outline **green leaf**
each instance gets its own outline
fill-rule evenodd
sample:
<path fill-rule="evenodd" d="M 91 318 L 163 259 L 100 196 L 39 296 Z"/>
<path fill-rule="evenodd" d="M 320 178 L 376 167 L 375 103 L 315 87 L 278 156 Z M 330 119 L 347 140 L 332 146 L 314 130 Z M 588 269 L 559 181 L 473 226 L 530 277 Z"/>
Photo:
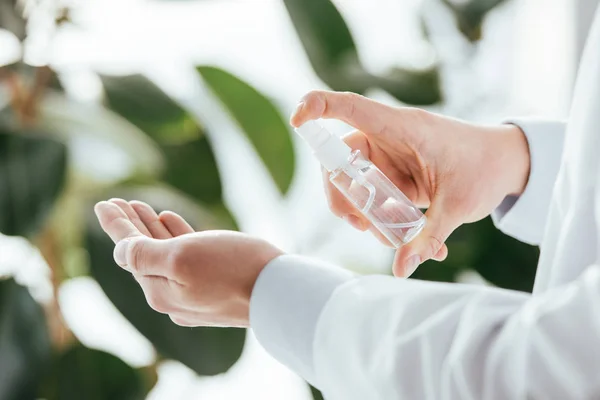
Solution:
<path fill-rule="evenodd" d="M 13 132 L 0 127 L 0 232 L 7 235 L 29 236 L 41 227 L 55 200 L 63 187 L 66 178 L 67 160 L 67 150 L 63 143 L 39 135 Z"/>
<path fill-rule="evenodd" d="M 347 59 L 356 57 L 357 51 L 353 37 L 343 18 L 333 3 L 328 0 L 283 0 L 302 43 L 313 66 L 318 65 L 335 65 L 347 61 Z"/>
<path fill-rule="evenodd" d="M 13 33 L 19 40 L 23 40 L 26 35 L 26 21 L 21 11 L 21 7 L 17 5 L 17 0 L 0 0 L 0 27 Z"/>
<path fill-rule="evenodd" d="M 313 386 L 309 385 L 310 386 L 311 394 L 314 400 L 324 400 L 324 398 L 321 392 Z"/>
<path fill-rule="evenodd" d="M 201 135 L 201 130 L 194 118 L 177 103 L 147 78 L 141 75 L 131 75 L 127 76 L 101 76 L 107 101 L 110 108 L 138 127 L 160 143 L 180 143 L 197 138 Z"/>
<path fill-rule="evenodd" d="M 455 281 L 458 272 L 469 269 L 473 269 L 489 282 L 497 286 L 508 289 L 531 292 L 535 277 L 539 253 L 538 248 L 520 242 L 504 234 L 495 227 L 489 217 L 479 222 L 462 225 L 450 236 L 446 243 L 449 249 L 447 259 L 440 263 L 433 261 L 428 261 L 418 268 L 413 277 L 417 279 L 450 282 Z"/>
<path fill-rule="evenodd" d="M 398 68 L 394 68 L 384 75 L 374 77 L 368 86 L 376 86 L 382 88 L 397 99 L 405 103 L 415 105 L 429 105 L 437 103 L 442 100 L 439 72 L 438 68 L 432 68 L 424 70 L 415 70 Z"/>
<path fill-rule="evenodd" d="M 537 247 L 525 244 L 504 234 L 493 225 L 490 217 L 482 221 L 464 226 L 465 233 L 469 236 L 470 244 L 474 250 L 473 259 L 471 265 L 484 279 L 502 288 L 531 292 L 536 274 L 539 252 Z"/>
<path fill-rule="evenodd" d="M 220 205 L 222 202 L 222 188 L 219 170 L 211 147 L 205 135 L 199 138 L 184 144 L 163 145 L 162 147 L 167 161 L 167 168 L 164 175 L 165 181 L 197 200 L 206 205 Z"/>
<path fill-rule="evenodd" d="M 459 269 L 452 262 L 448 260 L 440 263 L 432 260 L 429 260 L 420 265 L 411 277 L 415 279 L 442 282 L 453 282 L 456 280 L 456 276 Z M 451 249 L 448 253 L 451 254 Z"/>
<path fill-rule="evenodd" d="M 84 104 L 70 99 L 55 91 L 48 91 L 39 106 L 39 113 L 38 128 L 66 142 L 87 141 L 87 148 L 93 148 L 98 141 L 108 143 L 124 151 L 132 162 L 136 174 L 147 176 L 154 176 L 161 172 L 164 166 L 164 161 L 158 145 L 141 130 L 116 113 L 101 105 L 91 104 Z M 107 157 L 113 156 L 107 153 Z M 98 166 L 101 170 L 104 166 Z"/>
<path fill-rule="evenodd" d="M 137 371 L 115 356 L 101 351 L 87 348 L 77 343 L 58 356 L 54 363 L 51 373 L 46 379 L 43 396 L 49 400 L 78 400 L 82 399 L 91 400 L 145 400 L 148 391 L 141 373 Z"/>
<path fill-rule="evenodd" d="M 222 207 L 222 186 L 217 163 L 210 144 L 205 134 L 190 114 L 149 80 L 141 75 L 131 75 L 122 77 L 101 77 L 110 108 L 137 126 L 160 144 L 167 164 L 163 177 L 167 183 L 184 192 L 205 205 Z"/>
<path fill-rule="evenodd" d="M 201 66 L 196 69 L 208 85 L 218 97 L 241 127 L 263 161 L 280 191 L 285 194 L 289 188 L 294 174 L 295 164 L 294 150 L 290 133 L 288 126 L 275 106 L 263 95 L 246 83 L 228 72 L 214 67 Z"/>
<path fill-rule="evenodd" d="M 439 72 L 437 68 L 425 70 L 415 70 L 396 68 L 383 75 L 375 75 L 368 72 L 361 63 L 357 49 L 351 33 L 338 10 L 330 0 L 284 0 L 285 5 L 316 74 L 322 80 L 332 89 L 338 91 L 349 91 L 363 94 L 370 88 L 380 88 L 385 90 L 402 102 L 415 105 L 428 105 L 438 103 L 441 99 L 441 89 L 439 83 Z"/>
<path fill-rule="evenodd" d="M 37 397 L 38 386 L 42 375 L 50 359 L 51 353 L 51 346 L 45 318 L 42 308 L 34 300 L 27 289 L 19 285 L 12 279 L 0 281 L 0 399 L 7 400 L 33 399 Z"/>
<path fill-rule="evenodd" d="M 454 282 L 458 275 L 458 273 L 467 269 L 472 269 L 476 261 L 476 257 L 478 253 L 477 245 L 474 241 L 473 232 L 472 228 L 478 224 L 471 224 L 463 225 L 453 232 L 446 242 L 449 250 L 447 258 L 442 262 L 438 262 L 431 260 L 424 262 L 415 272 L 412 277 L 416 279 L 444 282 Z"/>
<path fill-rule="evenodd" d="M 449 0 L 442 0 L 452 11 L 454 13 L 459 29 L 467 39 L 473 42 L 479 41 L 481 39 L 482 31 L 482 25 L 486 15 L 497 6 L 506 1 L 507 0 L 471 0 L 467 1 Z"/>
<path fill-rule="evenodd" d="M 350 31 L 341 15 L 333 3 L 329 0 L 284 0 L 284 3 L 315 72 L 324 82 L 334 90 L 362 93 L 367 89 L 365 78 L 367 74 L 360 62 L 356 46 Z M 354 79 L 349 79 L 348 74 L 361 77 L 361 82 L 357 84 Z"/>
<path fill-rule="evenodd" d="M 144 295 L 140 287 L 130 274 L 115 264 L 112 256 L 114 244 L 101 229 L 92 212 L 90 212 L 85 244 L 89 253 L 91 272 L 115 306 L 142 334 L 150 340 L 162 356 L 179 361 L 201 375 L 213 375 L 225 372 L 240 358 L 245 338 L 245 329 L 206 328 L 186 328 L 175 325 L 168 316 L 154 311 L 147 305 Z M 196 227 L 202 223 L 196 222 L 183 212 L 176 201 L 170 201 L 166 196 L 159 201 L 154 197 L 149 197 L 141 192 L 130 192 L 119 197 L 133 198 L 145 201 L 158 210 L 169 209 L 180 213 Z"/>

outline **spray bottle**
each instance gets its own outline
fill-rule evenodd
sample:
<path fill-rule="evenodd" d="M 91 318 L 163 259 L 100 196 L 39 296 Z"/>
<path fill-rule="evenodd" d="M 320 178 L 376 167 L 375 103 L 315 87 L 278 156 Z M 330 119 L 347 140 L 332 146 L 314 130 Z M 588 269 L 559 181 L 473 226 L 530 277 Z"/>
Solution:
<path fill-rule="evenodd" d="M 409 242 L 420 233 L 426 223 L 426 217 L 374 164 L 363 156 L 358 150 L 354 151 L 339 137 L 332 134 L 315 121 L 309 121 L 295 130 L 309 145 L 318 160 L 329 173 L 329 179 L 332 183 L 370 222 L 373 233 L 389 242 L 393 247 L 398 248 L 404 244 Z"/>

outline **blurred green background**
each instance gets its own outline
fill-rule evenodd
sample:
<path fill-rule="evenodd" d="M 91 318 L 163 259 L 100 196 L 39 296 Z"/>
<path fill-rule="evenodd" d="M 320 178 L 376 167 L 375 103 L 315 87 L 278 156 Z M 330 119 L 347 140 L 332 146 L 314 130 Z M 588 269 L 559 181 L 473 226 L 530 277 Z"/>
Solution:
<path fill-rule="evenodd" d="M 131 65 L 120 69 L 117 60 L 106 68 L 82 68 L 81 49 L 76 41 L 57 47 L 52 41 L 66 31 L 73 37 L 85 34 L 85 20 L 78 20 L 77 2 L 0 0 L 0 94 L 0 232 L 6 244 L 0 247 L 0 267 L 13 268 L 0 283 L 0 399 L 131 399 L 156 398 L 227 398 L 194 392 L 162 397 L 152 392 L 166 364 L 181 363 L 189 374 L 184 380 L 215 376 L 234 369 L 248 342 L 244 329 L 179 328 L 166 316 L 150 310 L 136 282 L 112 261 L 113 244 L 99 228 L 91 207 L 97 200 L 115 197 L 144 200 L 159 210 L 173 210 L 183 215 L 197 229 L 240 229 L 273 237 L 281 228 L 287 235 L 281 245 L 287 250 L 328 258 L 363 273 L 389 273 L 392 252 L 343 226 L 330 224 L 323 216 L 324 204 L 315 212 L 301 204 L 312 200 L 310 189 L 303 198 L 304 182 L 320 180 L 317 165 L 311 164 L 286 122 L 290 108 L 282 105 L 282 93 L 293 89 L 283 87 L 260 89 L 224 66 L 198 62 L 194 58 L 156 54 L 157 63 L 181 67 L 170 71 L 172 79 L 161 80 L 163 68 L 153 74 Z M 476 62 L 487 16 L 510 0 L 432 0 L 427 8 L 419 4 L 413 17 L 420 47 L 426 50 L 416 63 L 392 63 L 373 69 L 374 61 L 359 54 L 365 43 L 342 15 L 343 4 L 324 0 L 276 0 L 267 2 L 286 11 L 278 15 L 292 34 L 281 32 L 281 47 L 299 45 L 318 88 L 363 93 L 396 105 L 420 106 L 465 117 L 482 100 L 475 96 L 457 103 L 447 70 Z M 523 291 L 531 290 L 539 251 L 501 234 L 488 219 L 461 227 L 449 240 L 449 258 L 442 263 L 428 262 L 415 273 L 415 278 L 441 281 L 472 280 Z M 118 357 L 119 353 L 83 339 L 82 319 L 67 314 L 63 293 L 85 293 L 74 289 L 73 282 L 85 282 L 86 288 L 95 288 L 95 281 L 125 320 L 102 319 L 102 331 L 128 323 L 145 339 L 128 350 L 150 354 L 146 359 Z M 16 272 L 30 262 L 49 268 L 44 274 L 47 296 L 40 295 Z M 121 23 L 131 17 L 114 2 L 97 3 L 107 14 L 97 22 L 110 27 L 113 17 Z M 130 34 L 120 37 L 135 54 L 139 42 L 150 48 L 155 37 L 137 33 L 133 16 Z M 233 210 L 231 205 L 241 203 L 257 208 L 274 205 L 271 215 Z M 446 43 L 431 31 L 440 24 L 461 37 Z M 194 0 L 154 2 L 168 12 L 193 4 Z M 351 243 L 363 243 L 372 256 L 352 258 Z M 296 398 L 321 397 L 317 391 L 304 386 Z M 271 59 L 259 53 L 257 64 L 269 71 Z M 251 51 L 230 45 L 219 50 L 222 54 Z M 218 24 L 235 26 L 236 22 L 224 13 Z M 260 28 L 260 14 L 243 15 Z M 191 38 L 165 36 L 164 40 L 195 42 Z M 177 80 L 177 71 L 184 71 L 187 81 Z M 309 211 L 315 221 L 301 224 Z M 256 168 L 255 180 L 243 170 Z M 139 64 L 156 62 L 141 55 Z M 54 53 L 60 53 L 66 61 L 55 62 Z M 193 95 L 186 95 L 188 86 L 197 88 Z M 220 131 L 222 126 L 234 127 L 228 133 Z M 196 0 L 200 3 L 216 3 L 220 0 Z M 77 302 L 77 295 L 70 295 L 68 303 Z M 467 54 L 456 58 L 449 53 Z"/>

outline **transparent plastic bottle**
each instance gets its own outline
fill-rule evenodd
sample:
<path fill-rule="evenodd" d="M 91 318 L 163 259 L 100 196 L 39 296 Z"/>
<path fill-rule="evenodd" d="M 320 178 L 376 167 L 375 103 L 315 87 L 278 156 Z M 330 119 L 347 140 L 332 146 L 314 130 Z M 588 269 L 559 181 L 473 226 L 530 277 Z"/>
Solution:
<path fill-rule="evenodd" d="M 340 138 L 333 135 L 319 124 L 313 121 L 309 121 L 295 130 L 311 146 L 315 155 L 326 169 L 330 172 L 329 178 L 333 185 L 370 221 L 372 232 L 381 239 L 390 243 L 393 247 L 397 248 L 410 241 L 420 233 L 426 223 L 426 217 L 372 162 L 367 159 L 358 151 L 354 151 Z"/>

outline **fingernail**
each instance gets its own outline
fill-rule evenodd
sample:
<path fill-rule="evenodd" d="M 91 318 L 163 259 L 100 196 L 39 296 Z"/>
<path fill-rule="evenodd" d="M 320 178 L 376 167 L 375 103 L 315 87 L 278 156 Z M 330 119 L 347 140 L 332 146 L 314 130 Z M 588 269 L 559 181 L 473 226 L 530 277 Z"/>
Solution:
<path fill-rule="evenodd" d="M 104 208 L 107 202 L 105 201 L 101 201 L 95 204 L 94 209 L 96 215 L 99 216 L 99 212 L 100 213 L 102 208 Z"/>
<path fill-rule="evenodd" d="M 405 277 L 408 277 L 412 275 L 421 263 L 421 259 L 419 255 L 414 255 L 409 258 L 406 263 L 405 270 Z"/>
<path fill-rule="evenodd" d="M 127 265 L 127 252 L 129 244 L 129 240 L 125 239 L 118 242 L 115 247 L 114 252 L 114 258 L 116 262 L 119 266 L 124 267 Z"/>

